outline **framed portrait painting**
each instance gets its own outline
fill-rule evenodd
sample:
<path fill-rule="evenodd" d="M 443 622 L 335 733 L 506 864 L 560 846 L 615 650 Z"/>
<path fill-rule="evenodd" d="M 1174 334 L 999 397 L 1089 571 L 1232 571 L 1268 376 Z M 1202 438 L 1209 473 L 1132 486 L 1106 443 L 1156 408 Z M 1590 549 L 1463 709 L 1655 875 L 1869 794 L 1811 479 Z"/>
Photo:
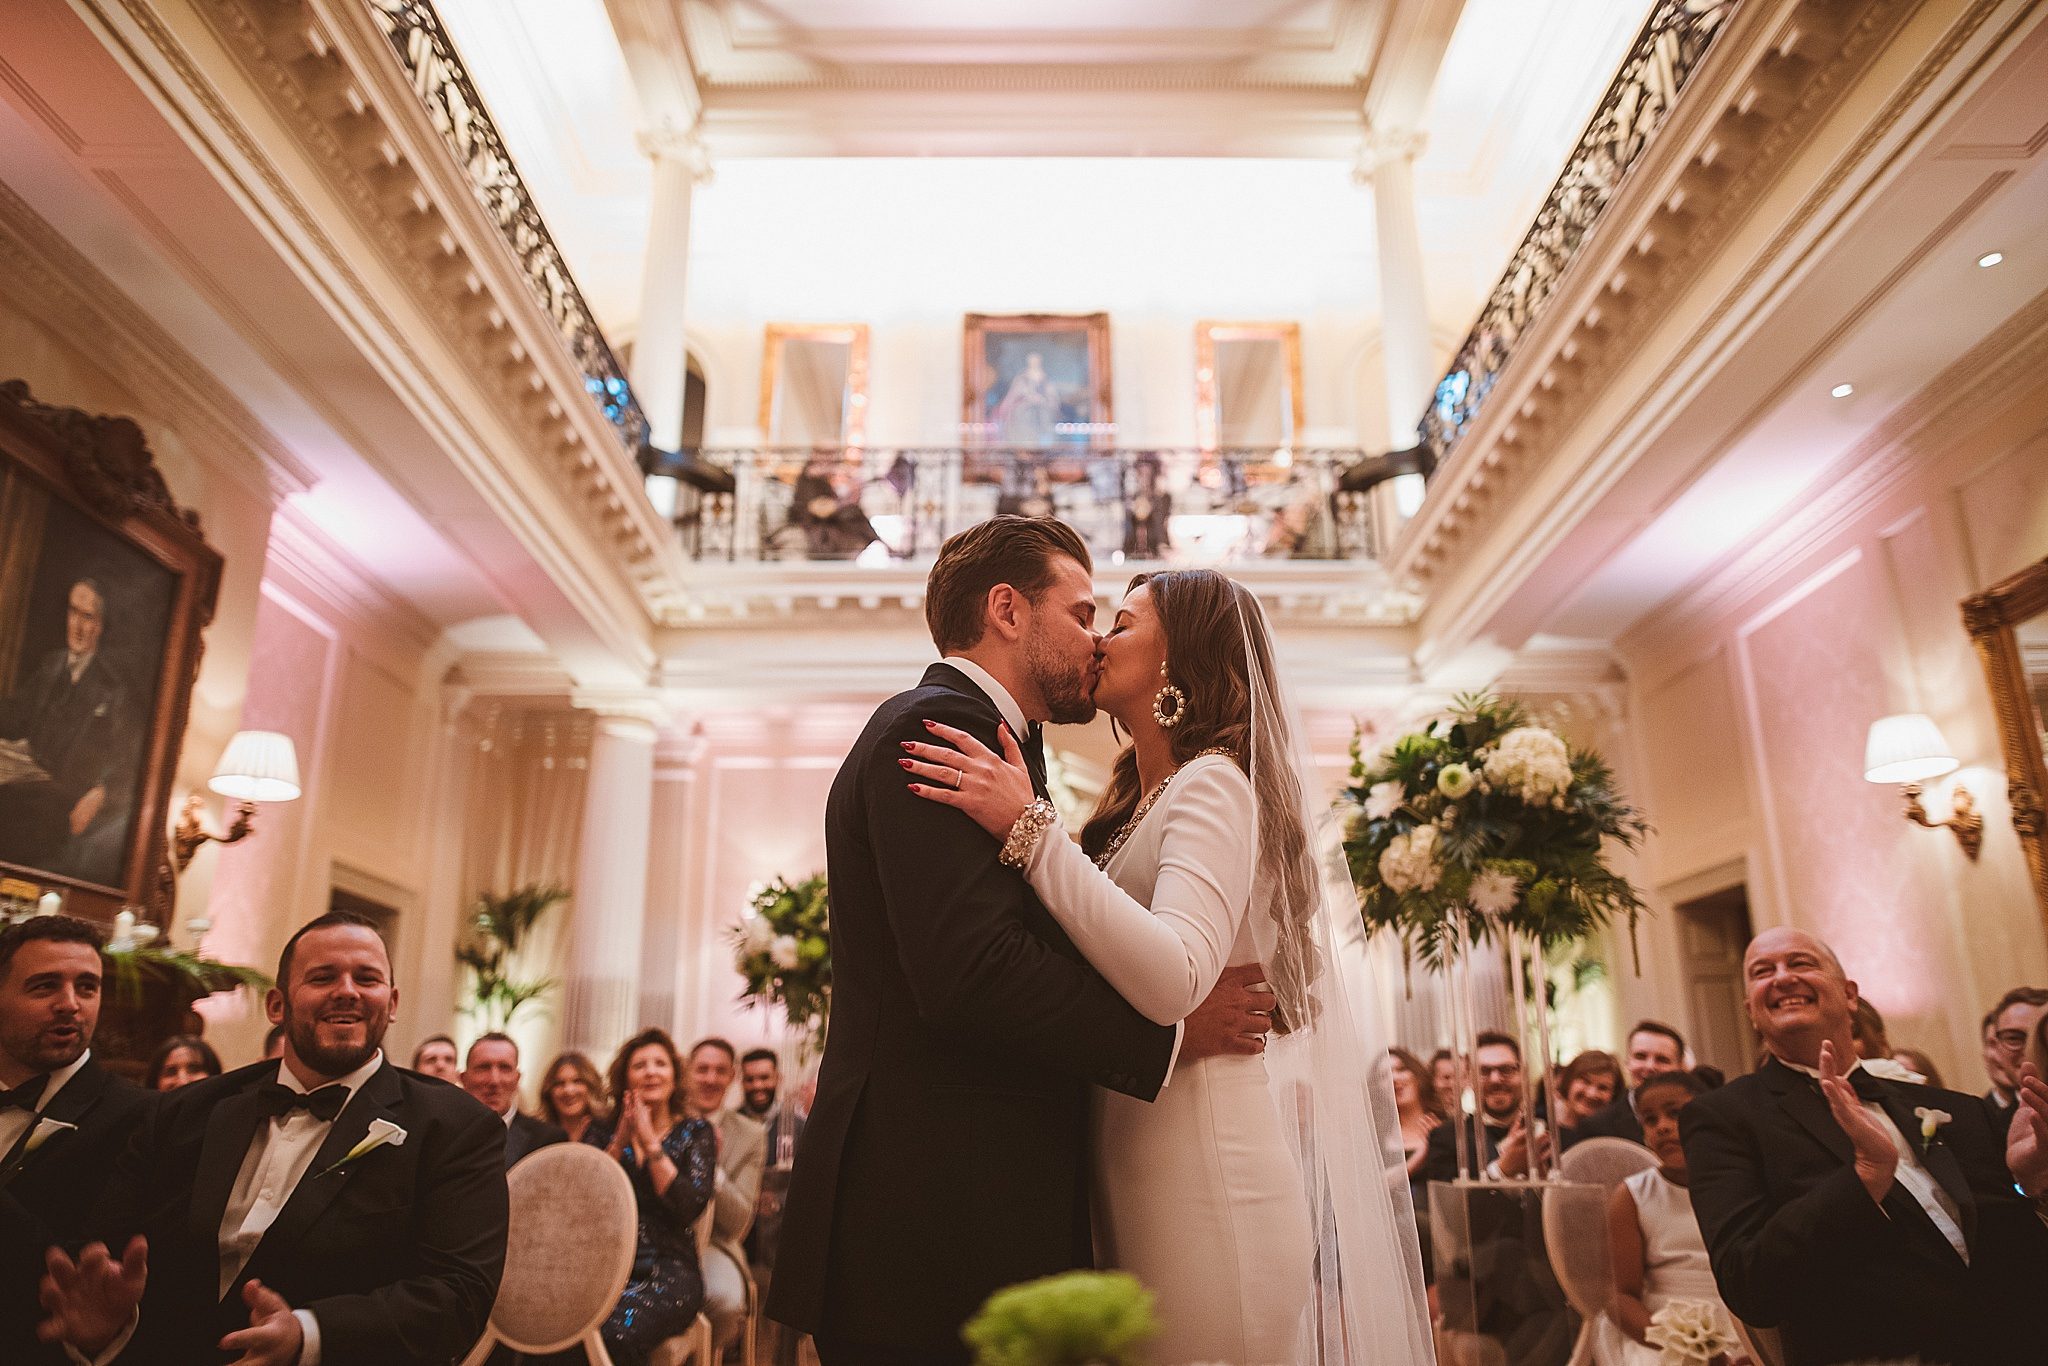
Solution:
<path fill-rule="evenodd" d="M 1055 453 L 1111 445 L 1114 437 L 1107 313 L 1083 315 L 965 315 L 963 443 L 973 449 Z"/>
<path fill-rule="evenodd" d="M 104 921 L 125 903 L 162 915 L 170 908 L 164 856 L 168 799 L 205 627 L 212 617 L 221 560 L 205 541 L 193 516 L 175 507 L 135 422 L 38 404 L 19 380 L 0 385 L 0 874 L 65 891 L 67 909 Z"/>

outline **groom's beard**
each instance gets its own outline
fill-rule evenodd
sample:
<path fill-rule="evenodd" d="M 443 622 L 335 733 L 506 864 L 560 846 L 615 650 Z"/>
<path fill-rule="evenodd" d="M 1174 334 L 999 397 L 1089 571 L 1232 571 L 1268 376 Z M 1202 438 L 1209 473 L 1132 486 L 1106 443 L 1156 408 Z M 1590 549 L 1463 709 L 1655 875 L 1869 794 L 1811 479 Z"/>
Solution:
<path fill-rule="evenodd" d="M 1025 653 L 1025 667 L 1047 705 L 1049 721 L 1058 724 L 1085 724 L 1093 719 L 1097 709 L 1092 696 L 1094 677 L 1094 658 L 1092 654 L 1076 664 L 1070 664 L 1034 641 Z"/>

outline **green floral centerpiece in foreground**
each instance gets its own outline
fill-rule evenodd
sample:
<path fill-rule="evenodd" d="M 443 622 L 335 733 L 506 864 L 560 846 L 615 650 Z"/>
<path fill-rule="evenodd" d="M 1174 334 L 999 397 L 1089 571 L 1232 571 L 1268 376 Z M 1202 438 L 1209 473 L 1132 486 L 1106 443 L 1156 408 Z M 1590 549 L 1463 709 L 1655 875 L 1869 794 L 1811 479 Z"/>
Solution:
<path fill-rule="evenodd" d="M 976 1366 L 1134 1366 L 1146 1360 L 1141 1349 L 1158 1331 L 1153 1314 L 1153 1296 L 1133 1277 L 1125 1273 L 1072 1271 L 996 1291 L 963 1330 L 963 1338 L 975 1352 Z"/>
<path fill-rule="evenodd" d="M 1547 948 L 1583 939 L 1620 915 L 1632 926 L 1645 905 L 1633 885 L 1606 865 L 1607 842 L 1634 849 L 1650 827 L 1618 790 L 1609 766 L 1595 753 L 1571 750 L 1553 731 L 1533 723 L 1523 704 L 1485 694 L 1460 696 L 1447 715 L 1368 759 L 1353 740 L 1352 784 L 1344 794 L 1355 810 L 1346 827 L 1345 848 L 1367 929 L 1398 935 L 1406 954 L 1442 963 L 1461 928 L 1473 941 L 1518 934 Z"/>
<path fill-rule="evenodd" d="M 826 876 L 819 874 L 794 884 L 779 878 L 751 892 L 746 915 L 734 931 L 736 967 L 746 982 L 741 998 L 750 1003 L 780 1006 L 788 1023 L 807 1043 L 821 1037 L 829 1012 L 831 977 L 829 930 L 829 899 Z"/>

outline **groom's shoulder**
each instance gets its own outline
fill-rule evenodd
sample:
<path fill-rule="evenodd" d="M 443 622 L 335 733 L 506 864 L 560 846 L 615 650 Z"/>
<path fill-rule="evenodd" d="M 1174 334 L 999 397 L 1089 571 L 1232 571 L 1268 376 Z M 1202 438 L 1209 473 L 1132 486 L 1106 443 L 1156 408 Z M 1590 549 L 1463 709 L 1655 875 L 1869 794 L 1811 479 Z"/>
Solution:
<path fill-rule="evenodd" d="M 916 730 L 926 718 L 955 724 L 982 721 L 995 714 L 994 705 L 986 699 L 937 682 L 927 681 L 889 698 L 878 707 L 870 721 L 867 738 L 886 737 L 899 730 Z"/>

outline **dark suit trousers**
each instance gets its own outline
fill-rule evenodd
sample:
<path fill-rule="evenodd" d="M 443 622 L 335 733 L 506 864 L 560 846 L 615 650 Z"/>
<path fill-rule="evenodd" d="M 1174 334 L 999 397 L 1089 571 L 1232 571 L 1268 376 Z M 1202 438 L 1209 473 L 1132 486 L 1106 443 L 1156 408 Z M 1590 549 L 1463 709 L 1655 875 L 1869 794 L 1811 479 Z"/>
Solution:
<path fill-rule="evenodd" d="M 969 1366 L 971 1356 L 965 1345 L 944 1351 L 862 1343 L 817 1336 L 814 1340 L 822 1366 Z"/>

